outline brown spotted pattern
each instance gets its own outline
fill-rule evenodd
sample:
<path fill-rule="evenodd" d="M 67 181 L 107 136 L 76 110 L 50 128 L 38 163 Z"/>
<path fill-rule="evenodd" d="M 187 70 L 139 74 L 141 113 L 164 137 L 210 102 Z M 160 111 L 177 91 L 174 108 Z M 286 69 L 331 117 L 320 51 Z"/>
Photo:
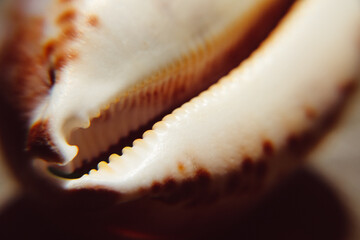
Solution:
<path fill-rule="evenodd" d="M 169 204 L 175 204 L 181 202 L 188 206 L 194 206 L 201 204 L 212 203 L 219 200 L 217 196 L 225 194 L 229 196 L 233 195 L 248 196 L 254 196 L 264 194 L 269 189 L 268 186 L 273 184 L 279 179 L 290 173 L 289 169 L 295 169 L 306 155 L 323 136 L 331 128 L 343 109 L 342 107 L 348 99 L 349 91 L 340 91 L 341 99 L 336 107 L 327 115 L 320 118 L 317 116 L 315 127 L 316 131 L 303 132 L 302 134 L 289 134 L 285 144 L 275 150 L 274 145 L 270 139 L 264 138 L 260 143 L 263 149 L 262 154 L 256 158 L 252 158 L 245 154 L 240 160 L 239 166 L 232 169 L 225 175 L 214 175 L 205 169 L 199 168 L 196 172 L 195 176 L 184 179 L 179 183 L 170 177 L 166 178 L 163 182 L 154 182 L 151 187 L 150 191 L 154 197 Z M 179 173 L 182 166 L 181 161 L 178 165 Z"/>
<path fill-rule="evenodd" d="M 69 9 L 60 14 L 56 21 L 58 25 L 65 25 L 70 23 L 74 21 L 76 18 L 77 13 L 76 12 L 74 9 Z"/>
<path fill-rule="evenodd" d="M 262 148 L 263 146 L 263 151 L 266 155 L 271 156 L 274 152 L 274 148 L 273 143 L 269 140 L 264 140 L 263 143 Z"/>
<path fill-rule="evenodd" d="M 316 118 L 317 117 L 317 113 L 315 109 L 310 106 L 306 106 L 304 109 L 305 113 L 305 116 L 310 120 L 312 120 Z"/>
<path fill-rule="evenodd" d="M 99 25 L 99 18 L 95 15 L 90 15 L 89 17 L 88 15 L 87 22 L 88 24 L 93 27 L 98 27 Z"/>
<path fill-rule="evenodd" d="M 42 35 L 43 20 L 39 18 L 34 18 L 20 17 L 17 15 L 12 21 L 14 26 L 13 30 L 5 43 L 3 48 L 0 53 L 0 71 L 1 93 L 4 96 L 25 116 L 22 117 L 28 117 L 31 111 L 48 93 L 53 83 L 49 78 L 47 68 L 48 64 L 39 43 L 41 40 Z"/>
<path fill-rule="evenodd" d="M 19 9 L 14 10 L 12 22 L 12 31 L 6 41 L 0 55 L 0 71 L 2 88 L 4 89 L 3 94 L 9 94 L 8 98 L 17 106 L 26 117 L 45 96 L 48 95 L 51 88 L 58 78 L 60 69 L 67 65 L 70 61 L 77 59 L 79 54 L 75 49 L 68 49 L 68 43 L 80 37 L 81 33 L 75 27 L 74 22 L 78 16 L 77 11 L 71 7 L 71 1 L 58 1 L 66 6 L 56 19 L 56 24 L 61 30 L 60 35 L 53 39 L 49 39 L 46 43 L 42 45 L 44 20 L 39 17 L 30 17 L 22 13 Z"/>
<path fill-rule="evenodd" d="M 49 61 L 52 62 L 52 66 L 56 71 L 60 71 L 62 69 L 72 60 L 76 59 L 79 53 L 74 49 L 70 49 L 68 45 L 72 41 L 79 39 L 82 33 L 76 28 L 74 23 L 77 19 L 79 15 L 74 8 L 68 7 L 60 14 L 56 21 L 57 26 L 62 30 L 59 35 L 55 39 L 51 39 L 44 45 L 44 50 L 49 58 Z"/>

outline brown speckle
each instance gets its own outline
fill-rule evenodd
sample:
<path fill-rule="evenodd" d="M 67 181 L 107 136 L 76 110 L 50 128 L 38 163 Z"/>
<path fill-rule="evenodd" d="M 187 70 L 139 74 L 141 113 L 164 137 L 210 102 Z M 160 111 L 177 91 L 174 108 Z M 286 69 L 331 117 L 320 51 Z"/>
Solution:
<path fill-rule="evenodd" d="M 296 148 L 296 145 L 297 147 L 300 141 L 298 137 L 294 134 L 292 134 L 288 136 L 287 139 L 287 143 L 290 148 Z"/>
<path fill-rule="evenodd" d="M 25 116 L 29 114 L 41 99 L 47 95 L 51 86 L 48 78 L 46 58 L 41 43 L 41 37 L 43 33 L 43 19 L 35 18 L 25 18 L 14 20 L 14 29 L 4 41 L 2 50 L 0 55 L 0 76 L 2 80 L 1 90 L 1 95 L 9 99 L 10 102 Z"/>
<path fill-rule="evenodd" d="M 158 88 L 155 88 L 153 94 L 155 99 L 157 99 L 159 95 L 160 95 L 159 90 Z"/>
<path fill-rule="evenodd" d="M 150 91 L 147 91 L 145 94 L 145 101 L 147 102 L 151 101 L 152 95 Z"/>
<path fill-rule="evenodd" d="M 87 22 L 90 26 L 94 27 L 98 27 L 99 25 L 99 20 L 97 16 L 95 15 L 91 15 L 87 18 Z"/>
<path fill-rule="evenodd" d="M 264 140 L 263 143 L 262 148 L 263 146 L 263 152 L 267 155 L 269 156 L 273 154 L 274 150 L 274 148 L 272 142 L 269 140 Z"/>
<path fill-rule="evenodd" d="M 54 66 L 56 70 L 60 70 L 66 65 L 67 61 L 66 55 L 61 55 L 57 57 L 55 61 Z"/>
<path fill-rule="evenodd" d="M 317 117 L 317 113 L 315 109 L 309 106 L 307 106 L 304 108 L 305 114 L 305 115 L 307 118 L 311 120 L 316 118 Z"/>
<path fill-rule="evenodd" d="M 179 171 L 179 172 L 183 173 L 185 169 L 184 165 L 182 164 L 184 163 L 179 162 L 177 166 Z"/>
<path fill-rule="evenodd" d="M 73 26 L 72 26 L 65 28 L 63 32 L 64 36 L 69 39 L 75 39 L 79 37 L 80 35 L 79 31 Z"/>
<path fill-rule="evenodd" d="M 45 44 L 44 47 L 44 54 L 47 59 L 53 54 L 56 48 L 57 44 L 58 43 L 54 40 L 51 40 Z"/>
<path fill-rule="evenodd" d="M 52 86 L 54 85 L 56 81 L 56 77 L 55 70 L 53 67 L 50 67 L 48 71 L 49 75 L 49 78 L 51 86 Z"/>
<path fill-rule="evenodd" d="M 345 95 L 347 95 L 354 91 L 355 87 L 356 89 L 357 81 L 352 80 L 348 80 L 350 81 L 347 81 L 341 85 L 339 87 L 340 94 Z"/>
<path fill-rule="evenodd" d="M 74 0 L 58 0 L 60 4 L 61 3 L 69 3 L 73 1 Z"/>
<path fill-rule="evenodd" d="M 71 10 L 68 10 L 64 12 L 58 17 L 57 22 L 59 25 L 66 24 L 73 21 L 76 17 L 76 11 L 73 9 L 69 9 Z"/>

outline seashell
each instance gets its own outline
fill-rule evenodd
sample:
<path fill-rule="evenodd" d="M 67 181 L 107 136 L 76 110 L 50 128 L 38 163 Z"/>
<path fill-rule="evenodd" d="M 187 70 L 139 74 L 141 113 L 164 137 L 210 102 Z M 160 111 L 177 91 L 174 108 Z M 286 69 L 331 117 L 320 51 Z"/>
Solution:
<path fill-rule="evenodd" d="M 255 1 L 224 0 L 220 1 L 125 1 L 121 3 L 89 1 L 44 1 L 20 3 L 22 18 L 16 21 L 19 31 L 31 27 L 31 37 L 26 35 L 13 45 L 24 46 L 33 64 L 28 68 L 28 62 L 16 59 L 9 66 L 2 62 L 3 79 L 16 79 L 8 69 L 20 69 L 26 76 L 23 87 L 21 81 L 7 82 L 2 80 L 3 89 L 17 89 L 9 94 L 15 100 L 13 104 L 27 121 L 27 152 L 32 160 L 27 170 L 32 178 L 45 179 L 49 185 L 62 193 L 92 191 L 101 198 L 103 193 L 111 195 L 111 203 L 119 203 L 113 212 L 120 213 L 129 206 L 133 214 L 141 215 L 139 205 L 148 206 L 158 232 L 175 232 L 189 227 L 187 220 L 195 217 L 202 224 L 215 216 L 220 223 L 222 218 L 216 214 L 234 209 L 234 214 L 241 212 L 267 192 L 273 185 L 300 165 L 306 150 L 300 153 L 289 146 L 295 140 L 322 127 L 324 119 L 346 96 L 345 88 L 353 83 L 359 67 L 360 6 L 357 0 L 338 1 L 312 0 L 296 1 L 283 18 L 283 11 L 292 1 L 261 0 Z M 130 146 L 123 148 L 121 154 L 108 151 L 133 132 L 157 122 Z M 76 178 L 70 177 L 90 161 L 101 158 L 97 168 Z M 267 29 L 273 28 L 272 33 L 263 42 Z M 277 19 L 282 17 L 281 22 L 274 28 Z M 250 44 L 262 41 L 260 46 Z"/>
<path fill-rule="evenodd" d="M 46 161 L 60 162 L 67 167 L 64 171 L 71 172 L 86 159 L 92 159 L 118 142 L 120 138 L 128 135 L 130 131 L 135 130 L 160 114 L 174 108 L 210 85 L 212 81 L 210 75 L 219 74 L 212 66 L 224 64 L 226 53 L 234 49 L 236 43 L 240 41 L 251 26 L 246 26 L 245 21 L 255 22 L 275 1 L 257 1 L 250 3 L 243 1 L 234 3 L 234 1 L 209 3 L 204 1 L 199 1 L 195 5 L 188 3 L 171 3 L 154 2 L 139 9 L 138 4 L 133 2 L 123 4 L 116 9 L 110 4 L 100 6 L 96 3 L 74 3 L 73 9 L 81 9 L 85 14 L 77 13 L 73 10 L 67 10 L 53 21 L 62 23 L 70 15 L 80 15 L 63 29 L 59 40 L 50 34 L 62 31 L 50 20 L 46 25 L 50 33 L 43 41 L 51 45 L 46 48 L 56 48 L 55 42 L 61 45 L 59 52 L 52 53 L 54 72 L 56 84 L 52 87 L 51 96 L 40 103 L 33 112 L 30 125 L 29 147 L 34 153 L 40 147 L 40 154 L 44 154 L 44 149 L 48 149 L 47 155 L 54 155 Z M 206 9 L 207 14 L 201 15 L 196 25 L 192 22 L 198 17 L 199 9 Z M 49 140 L 44 143 L 43 138 L 39 133 L 46 129 Z M 106 66 L 97 67 L 99 58 L 107 61 Z M 113 22 L 126 22 L 127 24 L 114 25 Z M 86 92 L 77 91 L 86 85 Z M 70 35 L 70 40 L 60 38 Z M 90 19 L 97 23 L 89 24 Z M 50 146 L 39 145 L 40 142 Z M 71 60 L 65 60 L 70 55 Z M 152 64 L 155 58 L 157 64 Z M 226 18 L 222 15 L 226 11 Z M 89 141 L 90 137 L 94 142 Z"/>

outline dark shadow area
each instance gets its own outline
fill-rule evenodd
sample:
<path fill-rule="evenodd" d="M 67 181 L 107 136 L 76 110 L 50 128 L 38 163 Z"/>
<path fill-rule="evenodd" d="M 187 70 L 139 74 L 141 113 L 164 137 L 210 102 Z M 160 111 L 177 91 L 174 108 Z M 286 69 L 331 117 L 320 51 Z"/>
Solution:
<path fill-rule="evenodd" d="M 245 218 L 239 218 L 237 222 L 232 223 L 228 231 L 222 235 L 214 236 L 214 238 L 235 239 L 290 239 L 294 240 L 301 239 L 323 239 L 332 240 L 345 238 L 348 230 L 348 219 L 346 210 L 340 201 L 337 195 L 329 184 L 328 184 L 316 174 L 306 169 L 301 169 L 294 174 L 289 178 L 278 186 Z"/>
<path fill-rule="evenodd" d="M 237 220 L 230 222 L 226 231 L 219 233 L 213 233 L 209 236 L 203 236 L 203 239 L 294 239 L 320 239 L 337 240 L 346 238 L 348 222 L 346 211 L 333 189 L 316 174 L 306 169 L 298 171 L 277 187 L 254 209 L 245 216 L 239 216 Z M 0 215 L 0 233 L 2 239 L 24 239 L 36 237 L 38 239 L 119 239 L 121 236 L 112 236 L 101 227 L 95 213 L 88 212 L 83 216 L 68 216 L 63 219 L 65 209 L 49 209 L 28 197 L 22 196 Z M 141 235 L 130 234 L 127 239 L 157 239 Z"/>

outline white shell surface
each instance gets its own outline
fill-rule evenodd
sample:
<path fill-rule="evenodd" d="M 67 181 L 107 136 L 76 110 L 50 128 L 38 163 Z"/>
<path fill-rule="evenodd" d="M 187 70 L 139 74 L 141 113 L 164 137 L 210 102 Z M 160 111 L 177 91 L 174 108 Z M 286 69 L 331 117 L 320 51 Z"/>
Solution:
<path fill-rule="evenodd" d="M 94 170 L 78 179 L 74 180 L 64 181 L 65 188 L 104 188 L 131 195 L 141 189 L 150 187 L 153 182 L 160 182 L 169 177 L 179 180 L 193 176 L 198 168 L 204 168 L 212 174 L 224 174 L 238 165 L 242 154 L 256 159 L 262 155 L 262 143 L 264 139 L 270 140 L 276 150 L 284 146 L 287 136 L 300 133 L 311 127 L 315 120 L 308 117 L 304 109 L 309 107 L 320 116 L 332 107 L 340 97 L 339 88 L 355 76 L 359 62 L 360 4 L 357 0 L 348 0 L 340 2 L 336 0 L 308 0 L 298 2 L 295 7 L 270 37 L 248 60 L 217 84 L 157 123 L 152 130 L 145 133 L 143 139 L 135 141 L 133 147 L 124 149 L 122 156 L 110 156 L 110 164 L 100 163 L 98 171 Z M 185 171 L 179 172 L 177 166 L 180 161 Z"/>
<path fill-rule="evenodd" d="M 48 121 L 49 127 L 49 133 L 55 145 L 63 156 L 65 163 L 71 161 L 77 153 L 77 148 L 68 144 L 65 140 L 73 129 L 79 127 L 89 127 L 89 119 L 94 117 L 112 101 L 145 78 L 179 59 L 205 40 L 215 36 L 233 22 L 265 2 L 272 2 L 267 0 L 230 0 L 212 1 L 200 0 L 196 1 L 188 0 L 165 1 L 161 0 L 149 1 L 129 0 L 125 1 L 73 1 L 73 6 L 79 13 L 74 25 L 81 37 L 73 40 L 65 45 L 68 50 L 75 50 L 78 56 L 74 61 L 62 68 L 56 78 L 56 83 L 53 87 L 51 93 L 35 110 L 30 125 L 42 120 Z M 58 34 L 57 28 L 51 21 L 57 21 L 53 19 L 48 22 L 46 29 L 47 38 L 50 39 Z M 91 17 L 96 17 L 97 27 L 91 26 L 87 20 Z"/>

